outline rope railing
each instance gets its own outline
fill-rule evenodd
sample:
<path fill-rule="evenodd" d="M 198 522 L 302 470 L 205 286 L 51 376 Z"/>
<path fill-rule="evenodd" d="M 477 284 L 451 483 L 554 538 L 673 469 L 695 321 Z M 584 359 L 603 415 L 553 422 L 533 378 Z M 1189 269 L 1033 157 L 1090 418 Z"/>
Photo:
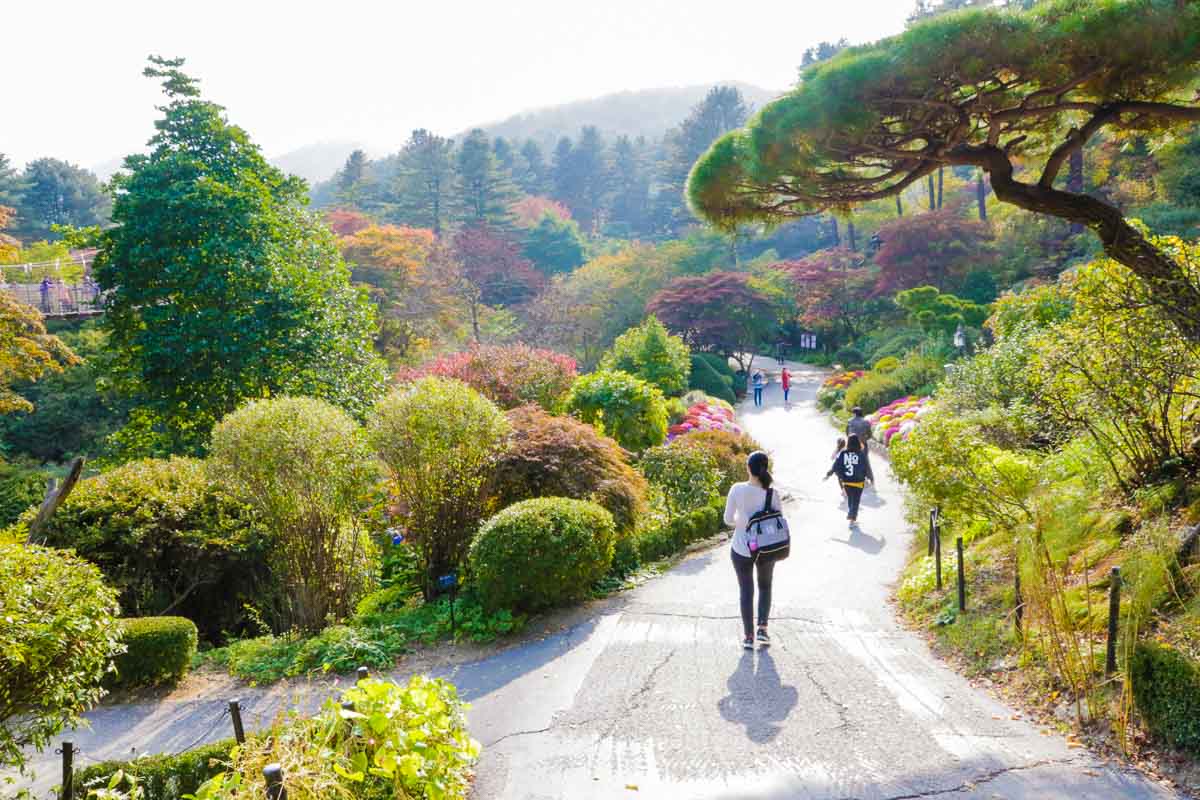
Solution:
<path fill-rule="evenodd" d="M 13 296 L 20 302 L 38 309 L 46 317 L 61 317 L 89 315 L 103 313 L 103 295 L 94 283 L 70 284 L 59 281 L 44 281 L 40 283 L 10 283 L 0 282 L 0 290 Z"/>

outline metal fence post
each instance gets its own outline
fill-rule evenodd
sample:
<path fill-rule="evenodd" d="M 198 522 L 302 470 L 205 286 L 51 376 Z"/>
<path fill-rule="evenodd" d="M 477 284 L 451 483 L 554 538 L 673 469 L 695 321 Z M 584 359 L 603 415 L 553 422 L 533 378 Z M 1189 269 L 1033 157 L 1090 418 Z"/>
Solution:
<path fill-rule="evenodd" d="M 1024 605 L 1022 595 L 1019 554 L 1014 558 L 1014 581 L 1015 603 L 1014 613 L 1015 627 L 1016 632 L 1020 635 L 1023 631 L 1023 615 Z"/>
<path fill-rule="evenodd" d="M 357 676 L 357 680 L 363 680 L 369 677 L 369 669 L 365 666 L 358 667 L 356 672 Z"/>
<path fill-rule="evenodd" d="M 263 772 L 266 782 L 266 793 L 268 800 L 286 800 L 287 796 L 286 790 L 283 784 L 283 772 L 280 763 L 272 763 L 267 765 L 263 768 Z"/>
<path fill-rule="evenodd" d="M 69 741 L 64 741 L 61 746 L 62 762 L 62 771 L 61 800 L 73 800 L 74 793 L 73 784 L 73 769 L 74 751 L 73 742 Z"/>
<path fill-rule="evenodd" d="M 936 580 L 936 590 L 941 591 L 943 587 L 942 572 L 942 557 L 940 527 L 940 521 L 935 523 L 933 530 Z"/>
<path fill-rule="evenodd" d="M 235 740 L 239 744 L 244 744 L 245 740 L 244 730 L 240 710 L 240 702 L 237 698 L 229 700 L 229 711 L 233 727 Z"/>
<path fill-rule="evenodd" d="M 1117 646 L 1120 609 L 1120 597 L 1121 577 L 1120 568 L 1114 566 L 1111 571 L 1109 594 L 1109 610 L 1107 640 L 1105 675 L 1110 676 L 1115 672 L 1117 665 Z"/>
<path fill-rule="evenodd" d="M 956 538 L 958 581 L 957 579 L 958 591 L 958 603 L 959 611 L 966 611 L 965 577 L 964 570 L 963 540 L 961 536 Z"/>
<path fill-rule="evenodd" d="M 934 552 L 934 542 L 936 519 L 937 514 L 936 507 L 930 510 L 928 537 L 928 550 L 927 555 L 932 556 Z"/>

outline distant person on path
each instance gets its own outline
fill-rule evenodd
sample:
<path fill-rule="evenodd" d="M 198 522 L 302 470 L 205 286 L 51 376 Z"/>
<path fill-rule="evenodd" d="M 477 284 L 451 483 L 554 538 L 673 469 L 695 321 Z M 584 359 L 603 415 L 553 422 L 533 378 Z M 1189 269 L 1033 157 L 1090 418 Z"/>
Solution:
<path fill-rule="evenodd" d="M 739 584 L 740 606 L 744 636 L 742 643 L 743 649 L 754 649 L 755 635 L 753 624 L 754 586 L 756 572 L 758 590 L 757 641 L 764 647 L 770 644 L 768 628 L 773 570 L 776 559 L 774 555 L 761 555 L 751 552 L 747 529 L 752 516 L 766 507 L 768 490 L 772 488 L 768 457 L 763 451 L 755 451 L 747 457 L 748 481 L 733 484 L 728 494 L 724 514 L 724 523 L 734 528 L 731 544 L 731 558 Z M 772 491 L 770 509 L 782 510 L 778 492 Z"/>
<path fill-rule="evenodd" d="M 847 436 L 852 435 L 857 435 L 860 441 L 865 447 L 867 442 L 871 439 L 872 432 L 870 423 L 863 415 L 862 407 L 856 406 L 852 410 L 852 418 L 847 422 L 846 431 Z"/>
<path fill-rule="evenodd" d="M 41 300 L 41 305 L 43 313 L 49 313 L 50 309 L 49 299 L 52 282 L 48 275 L 42 279 L 39 285 L 39 289 Z"/>
<path fill-rule="evenodd" d="M 841 481 L 846 494 L 848 510 L 847 518 L 852 528 L 856 525 L 861 498 L 866 481 L 870 480 L 874 484 L 874 477 L 862 443 L 857 435 L 852 434 L 847 437 L 846 446 L 837 455 L 830 470 L 825 474 L 825 479 L 836 473 Z"/>
<path fill-rule="evenodd" d="M 752 379 L 752 384 L 754 395 L 754 405 L 760 408 L 763 404 L 762 399 L 765 382 L 765 378 L 761 370 L 756 370 Z"/>
<path fill-rule="evenodd" d="M 791 379 L 791 375 L 788 369 L 784 367 L 781 373 L 781 384 L 783 392 L 785 405 L 787 405 L 789 401 L 789 395 Z"/>
<path fill-rule="evenodd" d="M 838 437 L 835 445 L 835 449 L 829 458 L 836 459 L 841 452 L 846 448 L 846 437 Z M 846 496 L 846 491 L 841 476 L 839 474 L 838 477 L 839 489 L 845 499 Z"/>
<path fill-rule="evenodd" d="M 785 363 L 784 352 L 784 346 L 783 342 L 777 342 L 775 346 L 775 355 L 779 365 L 783 367 Z"/>

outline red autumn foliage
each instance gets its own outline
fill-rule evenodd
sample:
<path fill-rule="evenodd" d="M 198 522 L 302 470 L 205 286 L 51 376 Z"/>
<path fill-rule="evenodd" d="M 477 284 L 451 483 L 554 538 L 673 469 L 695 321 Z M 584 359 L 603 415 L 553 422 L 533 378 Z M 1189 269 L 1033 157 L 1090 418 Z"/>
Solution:
<path fill-rule="evenodd" d="M 874 291 L 875 295 L 891 295 L 901 290 L 930 284 L 943 291 L 954 288 L 968 271 L 987 267 L 994 260 L 987 243 L 993 238 L 988 224 L 963 216 L 961 210 L 947 207 L 941 210 L 901 217 L 882 226 L 878 232 L 882 244 L 874 260 L 881 270 Z"/>
<path fill-rule="evenodd" d="M 478 290 L 480 299 L 487 305 L 516 305 L 531 299 L 546 282 L 545 276 L 536 269 L 530 260 L 523 256 L 517 244 L 485 224 L 464 227 L 453 238 L 454 256 L 461 265 L 462 277 Z"/>
<path fill-rule="evenodd" d="M 325 212 L 325 221 L 332 231 L 339 236 L 350 236 L 374 224 L 370 217 L 358 211 L 350 209 L 333 209 Z"/>
<path fill-rule="evenodd" d="M 466 383 L 503 408 L 512 408 L 529 403 L 536 403 L 552 413 L 559 410 L 577 375 L 575 359 L 554 351 L 535 348 L 522 344 L 508 345 L 476 345 L 469 350 L 442 356 L 417 368 L 407 369 L 397 376 L 399 381 L 406 382 L 430 375 L 454 378 Z"/>
<path fill-rule="evenodd" d="M 571 214 L 569 209 L 561 203 L 542 196 L 529 195 L 511 204 L 508 210 L 515 215 L 515 224 L 522 228 L 533 228 L 538 224 L 543 216 L 547 213 L 563 221 L 571 219 Z"/>
<path fill-rule="evenodd" d="M 714 272 L 703 275 L 677 278 L 656 294 L 647 307 L 647 311 L 657 316 L 668 329 L 681 336 L 695 349 L 707 350 L 739 356 L 771 339 L 777 326 L 774 305 L 768 297 L 753 286 L 749 274 L 734 272 Z"/>

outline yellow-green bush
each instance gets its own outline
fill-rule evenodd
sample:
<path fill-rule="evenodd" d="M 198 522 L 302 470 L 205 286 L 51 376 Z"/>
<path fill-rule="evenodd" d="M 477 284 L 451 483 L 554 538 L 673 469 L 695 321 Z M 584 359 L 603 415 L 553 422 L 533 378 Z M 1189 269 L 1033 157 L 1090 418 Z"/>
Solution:
<path fill-rule="evenodd" d="M 227 769 L 230 753 L 236 743 L 231 737 L 200 746 L 179 754 L 146 756 L 129 761 L 107 761 L 94 764 L 74 773 L 74 784 L 77 795 L 84 795 L 91 789 L 104 789 L 118 772 L 133 777 L 142 793 L 142 800 L 178 800 L 186 795 L 195 793 L 204 782 Z"/>
<path fill-rule="evenodd" d="M 1174 747 L 1200 755 L 1200 666 L 1175 649 L 1155 642 L 1143 641 L 1135 647 L 1129 667 L 1135 704 L 1152 734 Z"/>

